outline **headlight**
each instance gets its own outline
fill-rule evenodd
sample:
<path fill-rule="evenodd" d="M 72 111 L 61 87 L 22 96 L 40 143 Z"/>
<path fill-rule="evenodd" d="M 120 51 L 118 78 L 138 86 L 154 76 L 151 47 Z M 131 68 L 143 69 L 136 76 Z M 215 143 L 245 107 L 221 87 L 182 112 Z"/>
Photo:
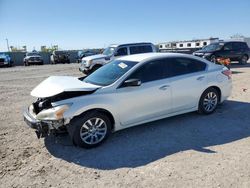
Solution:
<path fill-rule="evenodd" d="M 210 56 L 212 54 L 210 53 L 205 53 L 204 56 Z"/>
<path fill-rule="evenodd" d="M 93 60 L 85 61 L 87 60 L 82 60 L 82 64 L 86 67 L 90 67 L 90 65 L 91 65 Z"/>
<path fill-rule="evenodd" d="M 36 118 L 39 120 L 58 120 L 63 119 L 64 112 L 69 109 L 72 104 L 63 104 L 65 105 L 58 106 L 45 110 L 44 110 L 37 114 Z"/>

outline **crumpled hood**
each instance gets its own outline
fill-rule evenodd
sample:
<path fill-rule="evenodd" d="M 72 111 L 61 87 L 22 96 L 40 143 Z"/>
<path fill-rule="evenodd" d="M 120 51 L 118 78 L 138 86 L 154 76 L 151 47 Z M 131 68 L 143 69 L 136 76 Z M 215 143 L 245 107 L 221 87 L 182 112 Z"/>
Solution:
<path fill-rule="evenodd" d="M 103 59 L 109 56 L 102 54 L 98 54 L 96 55 L 89 56 L 82 58 L 82 60 L 87 61 L 101 59 Z"/>
<path fill-rule="evenodd" d="M 31 91 L 31 95 L 38 98 L 45 98 L 49 97 L 54 96 L 63 92 L 68 91 L 92 91 L 97 89 L 101 87 L 102 86 L 99 86 L 84 82 L 80 80 L 76 77 L 66 76 L 52 76 L 46 79 L 37 86 Z"/>

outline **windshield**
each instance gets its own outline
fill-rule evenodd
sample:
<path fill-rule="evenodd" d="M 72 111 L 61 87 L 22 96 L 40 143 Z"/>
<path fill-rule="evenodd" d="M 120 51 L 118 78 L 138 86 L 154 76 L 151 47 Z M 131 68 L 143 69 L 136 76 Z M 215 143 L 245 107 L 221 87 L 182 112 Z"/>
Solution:
<path fill-rule="evenodd" d="M 138 62 L 128 61 L 114 60 L 104 66 L 103 66 L 91 74 L 83 80 L 83 81 L 97 85 L 105 86 L 109 85 L 113 83 L 117 80 L 133 67 Z"/>
<path fill-rule="evenodd" d="M 40 54 L 37 53 L 27 53 L 27 56 L 36 56 Z"/>
<path fill-rule="evenodd" d="M 114 47 L 110 47 L 106 48 L 103 52 L 104 55 L 110 56 L 114 53 L 115 49 Z"/>
<path fill-rule="evenodd" d="M 223 44 L 217 43 L 213 43 L 215 44 L 206 45 L 208 46 L 203 47 L 203 50 L 209 51 L 213 51 L 220 50 L 222 48 Z"/>

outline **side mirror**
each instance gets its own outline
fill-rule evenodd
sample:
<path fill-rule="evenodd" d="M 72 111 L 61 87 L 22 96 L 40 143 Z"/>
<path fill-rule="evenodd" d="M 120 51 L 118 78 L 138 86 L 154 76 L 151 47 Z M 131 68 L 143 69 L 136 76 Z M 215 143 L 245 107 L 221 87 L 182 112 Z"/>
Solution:
<path fill-rule="evenodd" d="M 112 58 L 109 57 L 105 57 L 105 60 L 108 61 Z"/>
<path fill-rule="evenodd" d="M 125 86 L 123 87 L 131 87 L 140 86 L 141 85 L 141 81 L 138 79 L 128 79 L 130 80 L 126 80 L 123 85 Z"/>
<path fill-rule="evenodd" d="M 118 52 L 116 52 L 115 51 L 114 56 L 120 56 Z"/>

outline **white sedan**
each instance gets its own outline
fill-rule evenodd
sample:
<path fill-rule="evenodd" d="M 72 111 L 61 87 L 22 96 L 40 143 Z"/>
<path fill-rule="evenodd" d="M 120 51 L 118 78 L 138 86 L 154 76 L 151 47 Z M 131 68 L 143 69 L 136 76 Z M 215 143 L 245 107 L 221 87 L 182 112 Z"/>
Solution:
<path fill-rule="evenodd" d="M 203 114 L 209 114 L 215 111 L 217 105 L 227 99 L 231 92 L 232 86 L 231 71 L 221 65 L 217 65 L 195 56 L 180 54 L 147 53 L 143 54 L 127 56 L 113 61 L 99 69 L 87 77 L 80 78 L 65 76 L 53 76 L 48 78 L 37 86 L 30 94 L 38 98 L 24 113 L 24 120 L 28 125 L 36 130 L 38 138 L 43 137 L 55 132 L 67 131 L 75 144 L 81 147 L 89 148 L 97 146 L 105 140 L 111 132 L 152 121 L 193 111 L 197 111 Z"/>

